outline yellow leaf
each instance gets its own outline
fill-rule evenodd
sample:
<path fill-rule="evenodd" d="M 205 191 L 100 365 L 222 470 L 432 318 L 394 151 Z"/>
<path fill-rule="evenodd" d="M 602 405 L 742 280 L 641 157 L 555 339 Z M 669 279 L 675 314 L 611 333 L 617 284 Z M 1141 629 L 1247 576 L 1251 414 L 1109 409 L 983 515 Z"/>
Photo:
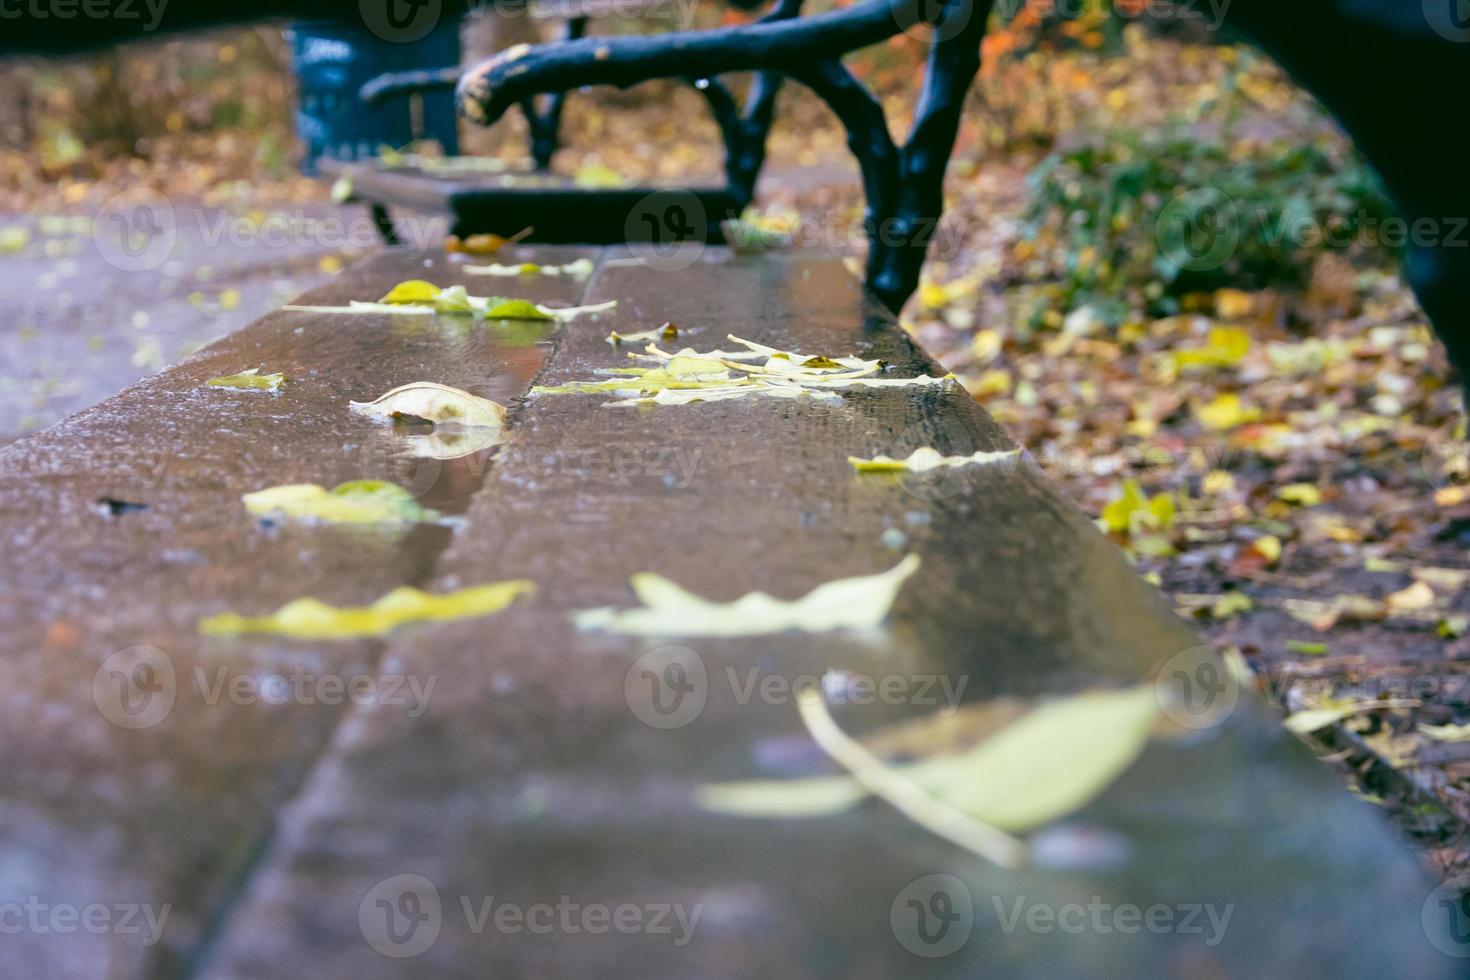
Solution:
<path fill-rule="evenodd" d="M 579 167 L 574 176 L 574 182 L 578 187 L 591 189 L 608 188 L 616 188 L 625 186 L 627 182 L 619 172 L 603 164 L 592 163 Z"/>
<path fill-rule="evenodd" d="M 856 742 L 860 754 L 847 752 L 841 760 L 858 778 L 832 777 L 798 780 L 744 782 L 706 785 L 697 790 L 697 800 L 703 808 L 750 817 L 813 817 L 840 813 L 874 792 L 942 835 L 947 811 L 956 811 L 985 827 L 1021 833 L 1065 817 L 1092 801 L 1132 764 L 1143 749 L 1160 715 L 1156 691 L 1148 685 L 1113 691 L 1097 690 L 1042 703 L 969 749 L 892 767 L 881 763 Z M 799 702 L 821 701 L 812 691 Z"/>
<path fill-rule="evenodd" d="M 1274 565 L 1280 560 L 1283 550 L 1283 544 L 1279 537 L 1272 535 L 1265 535 L 1252 542 L 1252 550 L 1264 557 L 1270 565 Z"/>
<path fill-rule="evenodd" d="M 424 280 L 408 280 L 395 285 L 379 302 L 385 304 L 433 305 L 441 291 L 440 287 Z"/>
<path fill-rule="evenodd" d="M 1195 406 L 1195 416 L 1205 427 L 1218 431 L 1227 431 L 1258 420 L 1263 416 L 1258 408 L 1244 404 L 1238 395 L 1233 393 L 1223 393 L 1208 403 Z"/>
<path fill-rule="evenodd" d="M 1172 358 L 1176 366 L 1182 369 L 1217 367 L 1227 368 L 1239 365 L 1251 350 L 1251 339 L 1248 332 L 1240 328 L 1224 326 L 1214 326 L 1209 332 L 1206 346 L 1202 348 L 1181 350 L 1173 353 Z"/>
<path fill-rule="evenodd" d="M 887 572 L 832 581 L 819 586 L 802 598 L 792 601 L 779 600 L 763 592 L 752 592 L 731 603 L 712 602 L 687 591 L 667 579 L 652 573 L 640 573 L 632 577 L 632 587 L 644 606 L 630 609 L 597 608 L 574 613 L 573 620 L 579 629 L 635 635 L 736 637 L 773 634 L 787 631 L 820 632 L 841 629 L 864 629 L 878 626 L 885 619 L 904 582 L 918 570 L 921 559 L 912 554 Z"/>
<path fill-rule="evenodd" d="M 211 387 L 245 390 L 263 390 L 273 392 L 278 391 L 286 379 L 284 374 L 278 373 L 261 375 L 257 367 L 234 375 L 212 378 L 206 381 L 206 386 Z"/>
<path fill-rule="evenodd" d="M 421 506 L 409 491 L 385 481 L 359 480 L 344 483 L 330 490 L 314 484 L 302 484 L 278 486 L 244 495 L 242 500 L 250 514 L 260 517 L 278 516 L 295 520 L 330 523 L 358 524 L 434 522 L 443 518 L 438 512 Z"/>
<path fill-rule="evenodd" d="M 440 622 L 485 616 L 501 611 L 521 596 L 535 590 L 531 581 L 517 580 L 477 586 L 442 595 L 431 595 L 410 587 L 397 588 L 367 607 L 335 607 L 312 598 L 295 599 L 272 614 L 260 617 L 248 617 L 233 613 L 225 613 L 200 621 L 200 632 L 206 635 L 231 635 L 263 633 L 308 640 L 342 639 L 381 636 L 402 625 L 414 622 Z"/>
<path fill-rule="evenodd" d="M 1313 507 L 1322 503 L 1322 493 L 1315 485 L 1304 483 L 1298 483 L 1281 487 L 1277 492 L 1277 496 L 1283 501 L 1303 507 Z"/>
<path fill-rule="evenodd" d="M 1234 289 L 1220 289 L 1215 294 L 1215 308 L 1217 315 L 1228 320 L 1242 319 L 1253 312 L 1255 305 L 1255 298 L 1253 294 Z"/>
<path fill-rule="evenodd" d="M 1167 530 L 1172 527 L 1176 517 L 1176 507 L 1173 495 L 1163 492 L 1150 500 L 1136 480 L 1128 479 L 1124 483 L 1118 495 L 1103 509 L 1101 520 L 1106 530 L 1119 534 L 1136 534 L 1150 530 L 1154 531 Z"/>

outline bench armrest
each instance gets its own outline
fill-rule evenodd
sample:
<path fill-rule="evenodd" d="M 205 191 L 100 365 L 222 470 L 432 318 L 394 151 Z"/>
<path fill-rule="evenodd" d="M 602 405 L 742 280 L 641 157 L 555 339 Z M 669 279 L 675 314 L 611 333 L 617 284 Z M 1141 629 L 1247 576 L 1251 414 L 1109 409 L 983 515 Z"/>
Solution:
<path fill-rule="evenodd" d="M 979 49 L 993 0 L 864 0 L 847 9 L 797 18 L 794 3 L 753 24 L 707 31 L 678 32 L 647 37 L 587 38 L 572 42 L 511 48 L 473 67 L 460 79 L 457 96 L 461 113 L 472 122 L 488 126 L 512 105 L 534 94 L 598 83 L 624 87 L 658 77 L 704 78 L 735 71 L 779 72 L 809 87 L 833 109 L 847 130 L 849 147 L 860 165 L 867 202 L 866 222 L 869 245 L 866 273 L 867 287 L 888 307 L 897 312 L 917 287 L 924 256 L 942 214 L 942 179 L 954 144 L 964 97 L 979 68 Z M 909 137 L 901 147 L 892 141 L 880 103 L 841 63 L 841 56 L 919 26 L 929 24 L 933 34 L 924 86 Z M 718 117 L 730 107 L 712 104 Z"/>

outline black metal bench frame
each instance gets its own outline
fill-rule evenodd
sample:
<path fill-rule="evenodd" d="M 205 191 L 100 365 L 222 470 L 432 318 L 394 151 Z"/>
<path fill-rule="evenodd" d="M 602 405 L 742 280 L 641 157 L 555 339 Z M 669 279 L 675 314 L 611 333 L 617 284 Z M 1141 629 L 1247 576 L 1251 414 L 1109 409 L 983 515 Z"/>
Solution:
<path fill-rule="evenodd" d="M 865 220 L 870 246 L 865 273 L 869 289 L 890 309 L 897 311 L 917 287 L 927 247 L 936 232 L 943 207 L 942 180 L 955 140 L 965 96 L 979 68 L 979 49 L 994 0 L 863 0 L 847 9 L 799 18 L 794 3 L 749 26 L 648 37 L 585 39 L 502 52 L 467 72 L 457 86 L 461 112 L 472 121 L 487 125 L 530 96 L 590 84 L 609 84 L 624 87 L 653 78 L 748 71 L 783 74 L 811 89 L 836 113 L 847 131 L 848 144 L 859 164 L 867 201 Z M 922 25 L 933 33 L 926 75 L 912 130 L 902 146 L 891 139 L 884 110 L 872 92 L 843 65 L 841 56 Z"/>
<path fill-rule="evenodd" d="M 629 221 L 646 199 L 663 190 L 691 196 L 703 220 L 690 224 L 685 233 L 714 244 L 723 241 L 721 223 L 737 218 L 753 199 L 782 82 L 781 72 L 756 72 L 743 103 L 721 79 L 691 71 L 679 75 L 703 96 L 725 144 L 723 187 L 669 187 L 587 188 L 572 186 L 499 186 L 475 177 L 456 178 L 392 168 L 326 165 L 323 172 L 333 177 L 353 174 L 353 198 L 367 204 L 380 235 L 388 245 L 400 242 L 388 208 L 393 206 L 448 213 L 451 233 L 460 236 L 481 232 L 508 234 L 534 227 L 533 241 L 614 244 L 629 238 Z M 537 172 L 545 174 L 560 143 L 560 126 L 566 91 L 530 92 L 517 102 L 530 130 L 532 158 Z M 364 86 L 359 96 L 370 105 L 397 97 L 457 86 L 464 70 L 455 66 L 384 74 Z M 561 44 L 584 40 L 589 17 L 585 14 L 568 15 Z M 801 0 L 781 0 L 757 23 L 767 23 L 796 17 Z M 532 50 L 525 45 L 510 48 L 501 55 Z"/>

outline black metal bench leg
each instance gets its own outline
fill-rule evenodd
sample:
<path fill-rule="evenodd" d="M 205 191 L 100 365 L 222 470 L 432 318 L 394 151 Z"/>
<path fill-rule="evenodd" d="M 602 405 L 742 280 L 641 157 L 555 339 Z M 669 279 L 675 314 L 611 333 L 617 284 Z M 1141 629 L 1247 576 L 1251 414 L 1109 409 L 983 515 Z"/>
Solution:
<path fill-rule="evenodd" d="M 378 202 L 372 202 L 369 206 L 372 220 L 379 235 L 385 245 L 394 246 L 402 244 L 386 206 Z"/>

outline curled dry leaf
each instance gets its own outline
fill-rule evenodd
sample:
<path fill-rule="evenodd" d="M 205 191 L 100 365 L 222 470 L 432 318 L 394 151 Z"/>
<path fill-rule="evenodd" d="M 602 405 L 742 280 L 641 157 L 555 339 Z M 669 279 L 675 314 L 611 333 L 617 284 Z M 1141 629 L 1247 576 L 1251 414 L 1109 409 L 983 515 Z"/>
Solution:
<path fill-rule="evenodd" d="M 260 374 L 258 368 L 253 368 L 234 375 L 211 378 L 206 383 L 206 387 L 225 388 L 241 390 L 263 390 L 273 392 L 278 391 L 284 383 L 286 379 L 283 373 Z"/>
<path fill-rule="evenodd" d="M 890 472 L 899 471 L 924 472 L 945 467 L 960 467 L 970 465 L 986 465 L 1019 458 L 1020 449 L 991 452 L 981 451 L 968 456 L 945 456 L 932 447 L 921 447 L 902 460 L 882 456 L 869 459 L 849 456 L 848 460 L 858 472 Z"/>
<path fill-rule="evenodd" d="M 666 406 L 730 400 L 756 396 L 761 397 L 835 399 L 840 397 L 834 392 L 812 390 L 797 386 L 788 387 L 762 384 L 755 385 L 697 386 L 692 390 L 663 389 L 653 394 L 641 394 L 637 397 L 606 403 L 604 407 L 629 407 L 643 405 L 653 405 Z"/>
<path fill-rule="evenodd" d="M 429 382 L 414 382 L 393 389 L 371 402 L 350 402 L 351 409 L 359 413 L 386 418 L 415 417 L 437 424 L 451 424 L 468 427 L 500 428 L 503 424 L 506 412 L 505 407 L 495 402 L 446 385 Z"/>
<path fill-rule="evenodd" d="M 645 355 L 631 355 L 636 360 L 657 363 L 659 367 L 614 369 L 607 372 L 616 378 L 534 387 L 532 394 L 565 394 L 595 392 L 611 392 L 636 398 L 633 404 L 679 405 L 754 396 L 797 397 L 807 393 L 827 398 L 830 392 L 849 387 L 894 387 L 934 385 L 954 381 L 953 376 L 888 379 L 869 377 L 883 366 L 881 361 L 794 354 L 731 336 L 731 340 L 748 348 L 739 352 L 700 352 L 687 348 L 673 354 L 650 344 Z M 757 367 L 740 361 L 765 358 L 765 363 Z M 613 334 L 609 341 L 622 339 Z"/>
<path fill-rule="evenodd" d="M 394 484 L 377 480 L 358 480 L 341 484 L 329 490 L 315 484 L 282 485 L 244 495 L 242 500 L 250 514 L 264 518 L 279 517 L 297 521 L 342 524 L 401 524 L 437 522 L 443 518 L 440 512 L 421 506 L 410 492 Z"/>
<path fill-rule="evenodd" d="M 634 635 L 730 637 L 764 635 L 789 631 L 816 632 L 877 627 L 884 621 L 904 582 L 920 568 L 920 558 L 911 554 L 893 568 L 880 574 L 835 580 L 819 586 L 800 599 L 788 602 L 757 591 L 730 603 L 711 602 L 652 572 L 634 575 L 631 585 L 644 607 L 624 610 L 605 608 L 586 610 L 573 614 L 573 622 L 581 629 Z"/>
<path fill-rule="evenodd" d="M 251 617 L 226 612 L 200 621 L 200 632 L 206 635 L 270 634 L 305 640 L 343 639 L 381 636 L 402 625 L 414 622 L 440 622 L 487 616 L 503 610 L 521 596 L 534 591 L 534 584 L 522 579 L 472 587 L 441 595 L 432 595 L 410 587 L 399 587 L 367 607 L 336 607 L 310 597 L 294 600 L 267 616 Z"/>

